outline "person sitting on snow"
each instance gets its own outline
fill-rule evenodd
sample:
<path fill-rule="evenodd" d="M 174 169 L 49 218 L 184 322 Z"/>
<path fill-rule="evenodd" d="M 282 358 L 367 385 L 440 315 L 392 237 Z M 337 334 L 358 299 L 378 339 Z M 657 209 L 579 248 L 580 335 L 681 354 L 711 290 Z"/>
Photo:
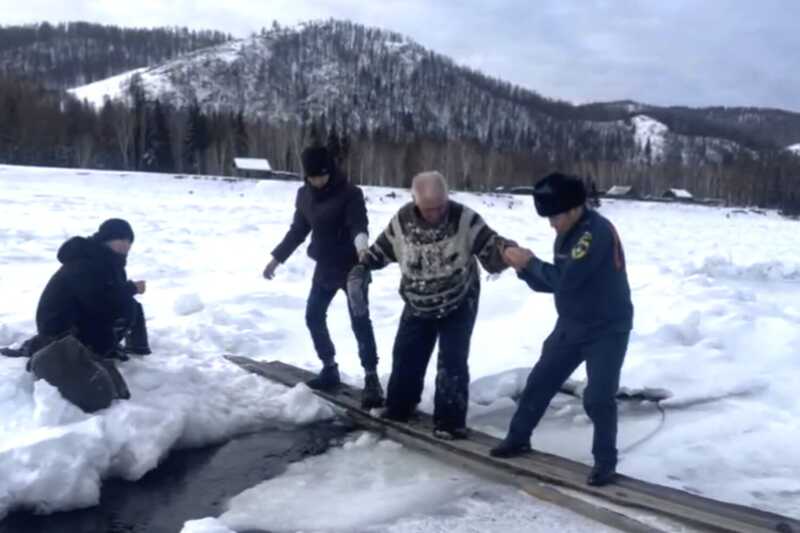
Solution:
<path fill-rule="evenodd" d="M 134 233 L 129 223 L 121 219 L 110 219 L 103 222 L 96 233 L 89 237 L 71 237 L 57 251 L 57 258 L 62 264 L 46 285 L 39 299 L 36 314 L 37 335 L 27 341 L 18 349 L 3 349 L 4 355 L 28 357 L 55 340 L 71 334 L 99 357 L 127 360 L 127 354 L 148 355 L 150 351 L 143 308 L 133 295 L 145 293 L 146 281 L 128 281 L 125 269 L 127 256 L 134 239 Z"/>
<path fill-rule="evenodd" d="M 413 201 L 402 207 L 363 257 L 361 268 L 368 270 L 380 269 L 393 262 L 399 263 L 401 274 L 400 293 L 405 303 L 394 344 L 392 370 L 387 391 L 385 418 L 405 422 L 412 416 L 421 397 L 426 369 L 437 340 L 439 344 L 434 411 L 434 436 L 444 439 L 465 438 L 469 382 L 468 358 L 470 341 L 478 309 L 480 286 L 478 260 L 489 273 L 502 272 L 506 268 L 501 251 L 514 243 L 501 237 L 485 223 L 481 216 L 468 207 L 449 199 L 447 182 L 440 172 L 424 172 L 414 177 L 412 183 Z"/>
<path fill-rule="evenodd" d="M 495 457 L 510 458 L 530 451 L 530 437 L 550 402 L 561 386 L 580 364 L 585 362 L 588 380 L 583 399 L 585 409 L 594 425 L 592 452 L 595 464 L 587 480 L 590 485 L 601 486 L 614 480 L 617 461 L 617 407 L 615 398 L 632 325 L 633 311 L 623 248 L 616 230 L 606 218 L 586 207 L 586 191 L 580 179 L 554 172 L 536 183 L 533 193 L 537 214 L 548 218 L 556 233 L 554 248 L 554 265 L 539 259 L 529 250 L 517 247 L 507 248 L 504 253 L 505 260 L 534 291 L 554 293 L 558 318 L 553 331 L 544 342 L 540 359 L 532 369 L 505 438 L 490 454 Z"/>
<path fill-rule="evenodd" d="M 308 387 L 319 390 L 332 390 L 340 386 L 340 377 L 335 358 L 335 348 L 327 327 L 327 311 L 336 293 L 341 289 L 348 294 L 348 308 L 352 329 L 357 341 L 360 361 L 365 373 L 362 407 L 369 409 L 383 406 L 383 392 L 377 373 L 378 356 L 372 324 L 366 304 L 352 305 L 355 300 L 349 295 L 348 274 L 358 261 L 359 251 L 363 252 L 368 246 L 368 222 L 365 200 L 362 190 L 349 182 L 339 170 L 326 147 L 307 147 L 301 157 L 306 183 L 298 189 L 293 220 L 284 238 L 272 252 L 272 257 L 263 272 L 264 279 L 272 279 L 279 264 L 284 263 L 310 233 L 311 241 L 307 253 L 316 263 L 311 288 L 306 307 L 305 318 L 315 349 L 323 367 L 318 375 L 307 382 Z M 366 302 L 366 286 L 361 286 L 357 300 Z"/>
<path fill-rule="evenodd" d="M 6 355 L 31 356 L 28 367 L 37 378 L 43 378 L 61 391 L 66 398 L 85 410 L 91 411 L 106 407 L 113 398 L 129 398 L 127 386 L 113 363 L 114 359 L 127 359 L 127 353 L 146 355 L 150 353 L 143 309 L 133 296 L 145 293 L 145 281 L 129 281 L 125 272 L 126 258 L 134 240 L 134 233 L 129 223 L 121 219 L 109 219 L 102 223 L 97 232 L 90 237 L 72 237 L 59 248 L 57 256 L 62 264 L 46 285 L 40 298 L 36 313 L 37 335 L 24 343 L 16 354 L 6 349 Z"/>

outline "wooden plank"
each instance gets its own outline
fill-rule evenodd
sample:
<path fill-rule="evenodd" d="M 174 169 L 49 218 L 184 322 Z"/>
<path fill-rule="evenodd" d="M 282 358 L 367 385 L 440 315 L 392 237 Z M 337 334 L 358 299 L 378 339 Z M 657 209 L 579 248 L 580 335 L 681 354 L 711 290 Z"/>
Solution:
<path fill-rule="evenodd" d="M 564 493 L 553 487 L 527 476 L 521 477 L 505 472 L 500 472 L 493 468 L 468 456 L 452 452 L 438 445 L 443 441 L 432 438 L 422 438 L 412 432 L 400 431 L 376 418 L 365 414 L 359 409 L 344 408 L 358 426 L 383 434 L 386 437 L 410 448 L 432 456 L 453 466 L 471 471 L 482 477 L 498 482 L 515 486 L 537 499 L 559 506 L 589 519 L 628 533 L 664 533 L 658 527 L 640 521 L 618 512 Z"/>
<path fill-rule="evenodd" d="M 536 451 L 510 460 L 497 459 L 488 455 L 488 450 L 500 441 L 484 432 L 472 431 L 468 440 L 444 441 L 432 437 L 433 424 L 430 416 L 421 413 L 419 419 L 407 424 L 375 418 L 360 408 L 360 390 L 343 385 L 332 393 L 316 391 L 319 395 L 345 410 L 355 419 L 366 427 L 386 433 L 389 437 L 419 449 L 434 449 L 445 452 L 436 454 L 459 462 L 473 470 L 505 480 L 514 479 L 517 485 L 527 484 L 545 499 L 549 495 L 569 508 L 568 495 L 562 492 L 557 496 L 552 493 L 553 488 L 541 489 L 542 483 L 575 491 L 616 505 L 637 508 L 712 531 L 722 531 L 740 533 L 800 533 L 800 520 L 740 505 L 723 502 L 702 496 L 620 475 L 617 482 L 605 487 L 592 487 L 584 484 L 589 468 L 585 465 L 557 456 Z M 312 373 L 278 361 L 264 363 L 241 357 L 229 356 L 229 360 L 250 371 L 288 386 L 293 386 L 312 377 Z M 608 524 L 630 532 L 625 526 Z M 627 524 L 627 527 L 634 528 L 636 524 Z M 574 504 L 574 512 L 581 506 Z"/>

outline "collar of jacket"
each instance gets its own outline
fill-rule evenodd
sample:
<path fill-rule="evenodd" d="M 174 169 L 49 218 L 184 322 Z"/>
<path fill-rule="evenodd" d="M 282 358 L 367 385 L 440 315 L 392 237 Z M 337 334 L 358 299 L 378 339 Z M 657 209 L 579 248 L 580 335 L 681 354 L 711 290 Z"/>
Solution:
<path fill-rule="evenodd" d="M 575 223 L 565 234 L 558 236 L 556 240 L 557 244 L 556 248 L 560 249 L 567 243 L 571 241 L 574 236 L 590 219 L 594 215 L 594 211 L 584 205 L 584 211 L 580 218 Z"/>
<path fill-rule="evenodd" d="M 319 189 L 310 184 L 306 178 L 305 183 L 309 189 L 311 196 L 314 201 L 323 201 L 333 196 L 343 188 L 347 181 L 345 177 L 341 175 L 338 171 L 335 171 L 330 174 L 329 180 L 323 188 Z"/>
<path fill-rule="evenodd" d="M 437 229 L 445 226 L 449 223 L 453 204 L 452 200 L 448 199 L 445 211 L 440 221 L 432 224 L 423 218 L 416 204 L 413 205 L 412 211 L 414 215 L 415 222 L 419 227 L 427 229 Z"/>

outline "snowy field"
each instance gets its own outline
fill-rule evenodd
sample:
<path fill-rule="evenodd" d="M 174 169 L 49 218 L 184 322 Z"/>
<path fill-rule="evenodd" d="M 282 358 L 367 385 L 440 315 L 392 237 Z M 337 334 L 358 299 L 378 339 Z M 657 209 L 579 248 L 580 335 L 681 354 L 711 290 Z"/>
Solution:
<path fill-rule="evenodd" d="M 291 390 L 248 374 L 221 358 L 226 352 L 266 360 L 279 359 L 313 371 L 319 367 L 302 317 L 313 265 L 302 246 L 270 282 L 260 278 L 269 254 L 289 226 L 297 183 L 179 179 L 167 176 L 0 167 L 0 346 L 18 343 L 35 330 L 33 318 L 39 294 L 57 265 L 55 251 L 68 236 L 91 234 L 102 220 L 114 216 L 129 219 L 137 236 L 127 265 L 130 278 L 148 280 L 147 294 L 138 297 L 145 307 L 154 355 L 120 365 L 134 397 L 92 417 L 68 405 L 47 383 L 32 381 L 21 360 L 0 358 L 0 516 L 15 506 L 34 506 L 43 513 L 95 504 L 103 477 L 140 478 L 172 448 L 216 442 L 252 429 L 305 423 L 334 416 L 333 410 L 301 385 Z M 665 419 L 652 403 L 626 404 L 621 407 L 620 470 L 625 474 L 709 496 L 800 517 L 800 279 L 800 225 L 771 213 L 694 206 L 607 201 L 600 210 L 616 224 L 626 248 L 636 318 L 621 385 L 668 388 L 674 396 L 663 402 Z M 222 518 L 187 523 L 186 533 L 257 527 L 274 531 L 513 531 L 592 530 L 597 526 L 500 486 L 491 484 L 369 435 L 354 435 L 349 444 L 292 466 L 286 473 L 236 497 Z M 512 272 L 484 281 L 470 361 L 473 385 L 469 425 L 502 437 L 526 374 L 556 318 L 551 296 L 532 293 Z M 551 260 L 553 233 L 545 221 L 536 217 L 529 197 L 505 198 L 456 193 L 455 199 L 476 208 L 493 228 Z M 532 440 L 534 447 L 590 464 L 591 427 L 578 399 L 558 396 Z M 384 385 L 388 377 L 392 342 L 402 305 L 397 292 L 399 272 L 395 265 L 375 274 L 370 295 Z M 345 379 L 360 386 L 362 375 L 342 293 L 329 311 L 329 324 Z M 372 238 L 409 197 L 404 191 L 366 187 Z M 422 409 L 432 409 L 433 372 L 430 368 Z M 320 502 L 310 513 L 307 502 Z"/>

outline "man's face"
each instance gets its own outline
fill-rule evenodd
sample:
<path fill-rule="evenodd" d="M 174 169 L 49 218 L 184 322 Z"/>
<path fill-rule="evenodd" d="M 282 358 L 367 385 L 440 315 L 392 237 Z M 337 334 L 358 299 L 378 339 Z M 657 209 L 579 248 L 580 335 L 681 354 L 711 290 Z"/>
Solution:
<path fill-rule="evenodd" d="M 443 220 L 447 210 L 447 197 L 441 197 L 439 198 L 423 198 L 416 201 L 417 207 L 423 219 L 430 224 L 438 224 Z"/>
<path fill-rule="evenodd" d="M 324 174 L 317 176 L 307 176 L 307 178 L 312 187 L 319 189 L 323 188 L 327 184 L 329 180 L 329 174 Z"/>
<path fill-rule="evenodd" d="M 575 207 L 563 213 L 548 217 L 551 227 L 556 231 L 557 235 L 561 235 L 567 233 L 579 219 L 582 213 L 582 207 Z"/>
<path fill-rule="evenodd" d="M 107 241 L 107 245 L 116 253 L 125 256 L 127 256 L 132 245 L 131 241 L 124 239 L 114 239 L 116 240 Z"/>

